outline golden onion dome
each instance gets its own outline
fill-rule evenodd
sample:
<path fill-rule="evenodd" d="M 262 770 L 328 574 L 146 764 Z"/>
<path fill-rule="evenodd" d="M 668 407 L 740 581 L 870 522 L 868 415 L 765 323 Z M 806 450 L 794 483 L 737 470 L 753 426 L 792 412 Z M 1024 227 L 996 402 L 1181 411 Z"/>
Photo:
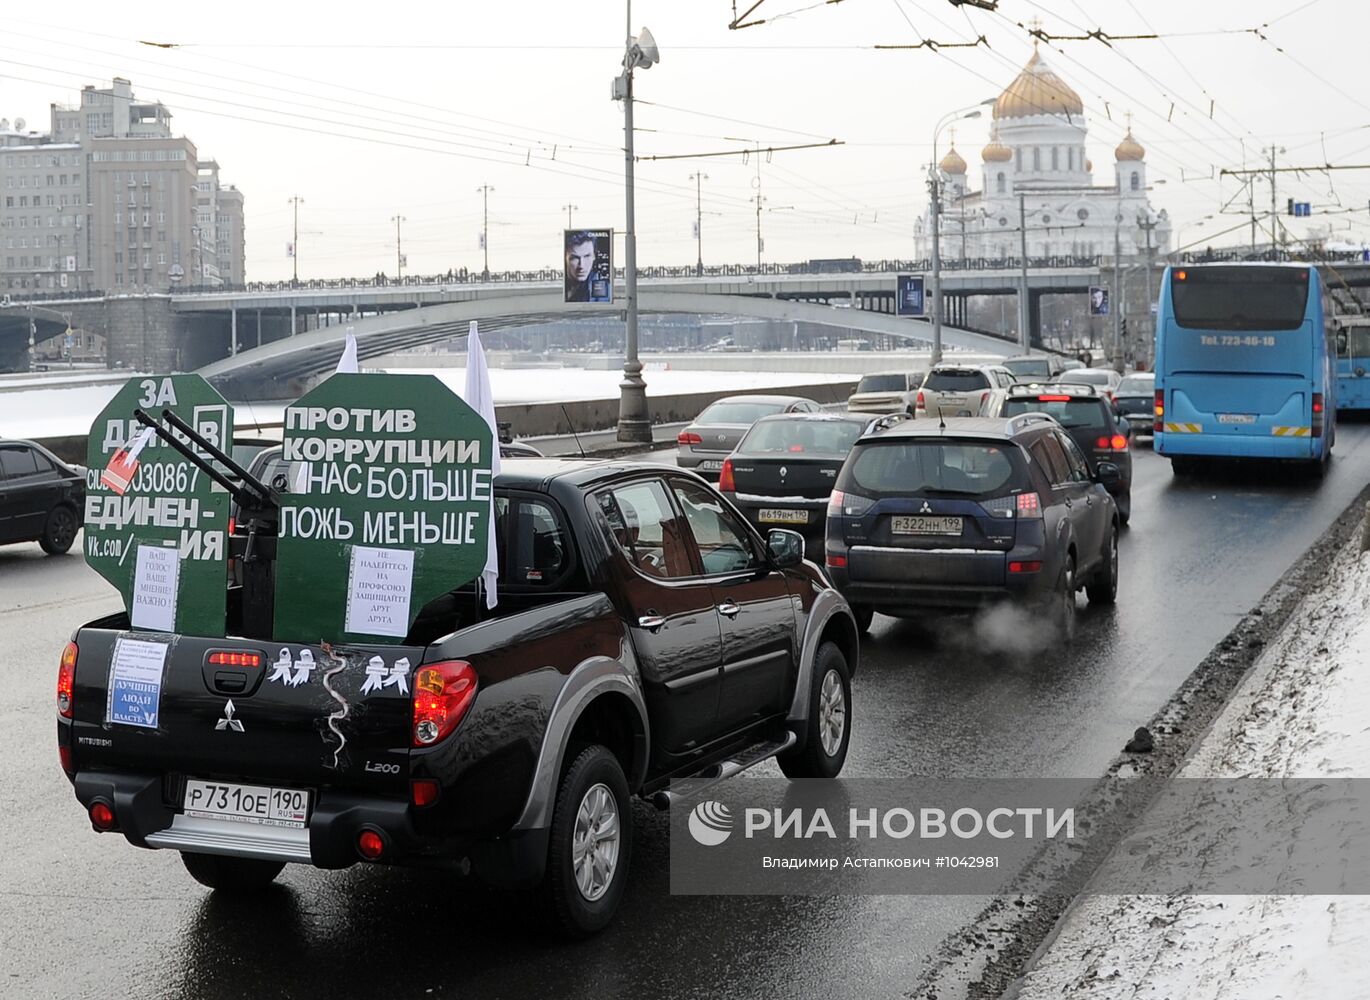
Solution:
<path fill-rule="evenodd" d="M 954 175 L 966 173 L 967 163 L 957 151 L 953 145 L 939 163 L 939 168 L 945 173 Z"/>
<path fill-rule="evenodd" d="M 982 150 L 982 160 L 986 162 L 1009 162 L 1013 156 L 1012 150 L 1000 142 L 996 130 L 991 137 L 991 141 Z"/>
<path fill-rule="evenodd" d="M 1028 117 L 1039 115 L 1083 115 L 1084 109 L 1080 96 L 1048 67 L 1035 49 L 1032 57 L 1017 78 L 1009 85 L 995 102 L 993 113 L 995 119 Z"/>
<path fill-rule="evenodd" d="M 1139 161 L 1144 158 L 1145 150 L 1143 146 L 1135 140 L 1129 128 L 1124 138 L 1115 149 L 1115 157 L 1117 161 Z"/>

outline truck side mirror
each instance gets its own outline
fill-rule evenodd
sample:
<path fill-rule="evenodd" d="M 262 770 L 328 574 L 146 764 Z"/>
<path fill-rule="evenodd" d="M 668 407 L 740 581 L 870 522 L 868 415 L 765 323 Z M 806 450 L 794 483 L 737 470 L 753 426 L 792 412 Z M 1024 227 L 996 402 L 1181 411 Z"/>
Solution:
<path fill-rule="evenodd" d="M 804 538 L 797 532 L 786 529 L 771 529 L 767 536 L 767 552 L 774 567 L 782 569 L 795 567 L 802 563 L 804 554 Z"/>

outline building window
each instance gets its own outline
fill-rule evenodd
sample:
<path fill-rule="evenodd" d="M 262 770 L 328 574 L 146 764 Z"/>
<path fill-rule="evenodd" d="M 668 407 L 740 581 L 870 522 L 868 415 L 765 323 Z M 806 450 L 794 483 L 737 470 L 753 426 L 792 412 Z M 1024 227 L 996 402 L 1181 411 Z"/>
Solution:
<path fill-rule="evenodd" d="M 996 176 L 996 193 L 1005 193 L 1006 189 L 1006 180 L 1004 172 L 999 172 Z"/>
<path fill-rule="evenodd" d="M 1089 219 L 1089 214 L 1088 209 L 1082 208 L 1077 211 L 1077 217 L 1082 221 Z"/>
<path fill-rule="evenodd" d="M 1015 149 L 1015 168 L 1020 172 L 1023 170 L 1022 151 L 1020 147 L 1019 149 Z"/>
<path fill-rule="evenodd" d="M 1075 170 L 1075 164 L 1074 147 L 1068 147 L 1067 154 L 1068 168 L 1071 172 Z"/>
<path fill-rule="evenodd" d="M 1035 171 L 1041 171 L 1041 152 L 1040 147 L 1034 147 L 1033 150 L 1032 161 L 1033 165 L 1032 169 Z"/>
<path fill-rule="evenodd" d="M 1054 172 L 1059 169 L 1058 148 L 1053 146 L 1051 149 L 1051 168 Z"/>
<path fill-rule="evenodd" d="M 1133 191 L 1138 191 L 1140 186 L 1140 178 L 1138 172 L 1132 172 L 1130 176 L 1130 189 Z"/>
<path fill-rule="evenodd" d="M 157 259 L 158 265 L 166 265 L 166 258 L 165 253 L 159 253 Z"/>

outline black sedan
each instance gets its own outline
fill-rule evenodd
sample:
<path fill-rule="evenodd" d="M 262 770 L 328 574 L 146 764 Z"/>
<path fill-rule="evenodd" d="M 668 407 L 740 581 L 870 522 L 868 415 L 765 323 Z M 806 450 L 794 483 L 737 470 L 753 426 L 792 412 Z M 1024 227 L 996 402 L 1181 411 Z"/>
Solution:
<path fill-rule="evenodd" d="M 904 414 L 877 415 L 850 413 L 794 413 L 774 415 L 757 420 L 722 466 L 719 489 L 762 532 L 781 526 L 798 532 L 805 537 L 807 557 L 821 564 L 826 509 L 838 472 L 854 442 L 869 431 L 882 429 L 906 419 Z"/>
<path fill-rule="evenodd" d="M 1127 423 L 1134 434 L 1144 434 L 1148 436 L 1153 435 L 1155 380 L 1155 375 L 1151 371 L 1124 376 L 1115 392 L 1114 401 L 1115 410 L 1119 417 Z"/>
<path fill-rule="evenodd" d="M 41 446 L 31 441 L 0 440 L 0 544 L 38 541 L 43 551 L 51 555 L 63 554 L 70 549 L 83 522 L 85 483 L 83 474 Z"/>

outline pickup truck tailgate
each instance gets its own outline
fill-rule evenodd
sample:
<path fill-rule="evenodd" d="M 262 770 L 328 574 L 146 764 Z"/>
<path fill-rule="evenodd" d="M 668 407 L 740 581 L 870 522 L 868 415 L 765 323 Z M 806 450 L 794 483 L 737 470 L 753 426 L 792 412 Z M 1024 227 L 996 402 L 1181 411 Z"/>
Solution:
<path fill-rule="evenodd" d="M 164 774 L 168 805 L 179 806 L 186 778 L 310 788 L 328 787 L 399 799 L 407 798 L 412 686 L 424 649 L 416 647 L 334 647 L 332 653 L 320 646 L 128 632 L 88 627 L 78 632 L 74 693 L 73 762 L 77 771 L 129 771 Z M 162 656 L 159 691 L 138 678 L 155 677 L 157 659 Z"/>

